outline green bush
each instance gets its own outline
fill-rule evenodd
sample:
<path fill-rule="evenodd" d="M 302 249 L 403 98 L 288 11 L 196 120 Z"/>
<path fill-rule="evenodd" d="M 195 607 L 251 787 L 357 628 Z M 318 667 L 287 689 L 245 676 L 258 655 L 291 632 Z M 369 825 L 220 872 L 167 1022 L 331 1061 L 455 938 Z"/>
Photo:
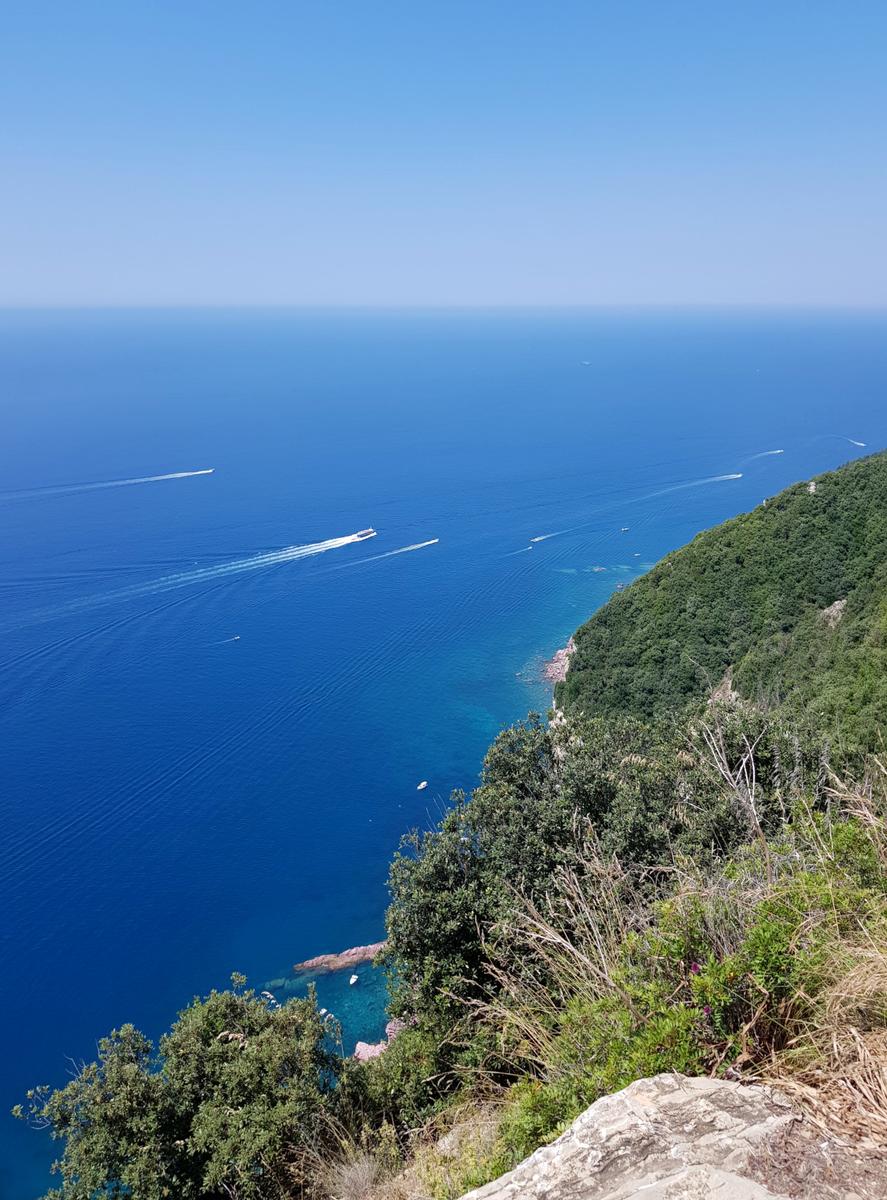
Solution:
<path fill-rule="evenodd" d="M 338 1063 L 328 1048 L 328 1027 L 317 1011 L 313 995 L 275 1007 L 240 987 L 193 1001 L 161 1040 L 158 1053 L 133 1026 L 125 1026 L 100 1041 L 98 1060 L 83 1067 L 62 1090 L 36 1089 L 15 1114 L 49 1128 L 54 1138 L 65 1140 L 63 1156 L 55 1168 L 61 1176 L 61 1188 L 48 1194 L 63 1200 L 93 1200 L 97 1196 L 131 1196 L 136 1200 L 215 1200 L 236 1195 L 244 1200 L 272 1200 L 287 1197 L 313 1174 L 313 1157 L 322 1144 L 332 1106 Z"/>
<path fill-rule="evenodd" d="M 352 1074 L 350 1102 L 374 1125 L 384 1122 L 397 1129 L 415 1129 L 424 1123 L 453 1091 L 452 1081 L 439 1078 L 447 1063 L 442 1046 L 442 1033 L 426 1022 L 416 1027 L 403 1030 L 380 1057 L 370 1060 Z"/>

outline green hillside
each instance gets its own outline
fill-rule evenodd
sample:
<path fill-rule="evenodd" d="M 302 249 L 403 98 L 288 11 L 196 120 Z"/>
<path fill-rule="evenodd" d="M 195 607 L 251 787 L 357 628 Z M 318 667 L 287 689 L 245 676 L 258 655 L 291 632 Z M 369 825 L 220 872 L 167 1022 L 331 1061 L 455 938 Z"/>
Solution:
<path fill-rule="evenodd" d="M 575 635 L 576 650 L 567 679 L 558 689 L 558 702 L 567 710 L 596 714 L 629 714 L 649 718 L 706 696 L 730 672 L 732 685 L 741 695 L 769 707 L 786 704 L 807 723 L 830 732 L 841 746 L 852 751 L 877 744 L 887 711 L 887 453 L 854 462 L 809 484 L 800 482 L 751 512 L 697 536 L 691 544 L 667 556 L 653 570 L 597 612 Z"/>

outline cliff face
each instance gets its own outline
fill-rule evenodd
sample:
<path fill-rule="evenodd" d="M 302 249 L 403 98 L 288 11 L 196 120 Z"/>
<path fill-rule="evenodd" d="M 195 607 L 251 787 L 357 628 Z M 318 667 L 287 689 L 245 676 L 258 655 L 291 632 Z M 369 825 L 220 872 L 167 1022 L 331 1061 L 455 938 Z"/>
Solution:
<path fill-rule="evenodd" d="M 710 1079 L 665 1074 L 637 1081 L 618 1093 L 601 1098 L 582 1114 L 563 1135 L 499 1179 L 467 1194 L 462 1200 L 705 1200 L 781 1200 L 786 1197 L 813 1197 L 817 1200 L 874 1200 L 887 1194 L 887 1163 L 846 1150 L 814 1130 L 786 1100 L 769 1089 Z"/>

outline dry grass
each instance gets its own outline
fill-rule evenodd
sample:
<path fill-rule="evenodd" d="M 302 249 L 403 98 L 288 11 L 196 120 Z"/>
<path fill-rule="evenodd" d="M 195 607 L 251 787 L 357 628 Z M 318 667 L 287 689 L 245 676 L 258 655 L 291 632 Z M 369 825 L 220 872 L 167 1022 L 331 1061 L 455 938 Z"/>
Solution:
<path fill-rule="evenodd" d="M 330 1200 L 456 1200 L 472 1187 L 483 1174 L 485 1164 L 495 1145 L 499 1121 L 499 1104 L 495 1100 L 483 1102 L 473 1100 L 454 1106 L 415 1134 L 409 1164 L 394 1173 L 375 1162 L 369 1154 L 355 1155 L 332 1168 L 327 1175 L 325 1196 Z"/>
<path fill-rule="evenodd" d="M 860 922 L 856 938 L 836 941 L 828 971 L 832 981 L 819 999 L 813 1016 L 785 1052 L 761 1075 L 795 1101 L 819 1127 L 847 1143 L 887 1149 L 887 899 L 882 912 Z M 887 873 L 887 804 L 887 772 L 882 761 L 875 759 L 875 774 L 859 785 L 849 786 L 835 779 L 830 794 L 836 809 L 855 819 L 863 829 L 883 868 Z M 833 854 L 827 823 L 818 850 L 823 855 Z"/>
<path fill-rule="evenodd" d="M 515 915 L 495 931 L 495 942 L 486 948 L 493 985 L 486 1000 L 473 1005 L 474 1014 L 498 1033 L 500 1045 L 516 1068 L 543 1074 L 553 1058 L 557 1017 L 572 999 L 614 996 L 630 1007 L 632 999 L 621 984 L 616 967 L 625 937 L 645 924 L 642 908 L 631 901 L 633 882 L 615 859 L 607 860 L 602 855 L 591 831 L 586 835 L 581 870 L 561 869 L 553 879 L 548 901 L 542 907 L 523 898 Z"/>
<path fill-rule="evenodd" d="M 681 911 L 701 937 L 700 953 L 721 962 L 738 952 L 762 901 L 812 871 L 821 890 L 815 910 L 800 914 L 797 936 L 800 945 L 813 930 L 831 929 L 830 959 L 822 965 L 823 991 L 813 999 L 802 992 L 774 1004 L 749 992 L 740 1063 L 745 1070 L 759 1070 L 764 1056 L 781 1079 L 791 1075 L 811 1087 L 807 1073 L 815 1062 L 820 1084 L 831 1071 L 842 1094 L 861 1104 L 876 1123 L 887 1104 L 881 1041 L 874 1051 L 867 1031 L 887 1028 L 887 910 L 859 912 L 855 931 L 848 932 L 840 901 L 851 880 L 841 859 L 840 827 L 851 817 L 864 834 L 887 877 L 887 769 L 876 759 L 872 773 L 859 785 L 846 785 L 833 776 L 824 812 L 795 797 L 797 819 L 782 841 L 771 842 L 760 856 L 749 854 L 723 868 L 702 872 L 691 863 L 677 860 L 669 866 L 674 882 L 668 904 L 679 923 Z M 613 1000 L 632 1013 L 635 999 L 624 983 L 625 940 L 649 927 L 652 916 L 637 874 L 602 856 L 593 833 L 587 832 L 579 870 L 561 870 L 553 880 L 547 901 L 540 905 L 524 900 L 487 949 L 493 983 L 488 1000 L 476 1005 L 476 1014 L 499 1034 L 499 1044 L 513 1068 L 545 1078 L 555 1058 L 563 1061 L 564 1045 L 554 1046 L 562 1028 L 557 1018 L 571 1001 Z M 743 787 L 747 810 L 754 810 L 754 767 L 746 763 Z"/>
<path fill-rule="evenodd" d="M 338 1146 L 337 1153 L 318 1156 L 315 1166 L 313 1195 L 324 1200 L 456 1200 L 474 1185 L 495 1145 L 499 1124 L 500 1096 L 476 1096 L 454 1104 L 413 1133 L 407 1162 L 383 1139 L 373 1138 L 371 1146 L 365 1140 L 354 1141 L 343 1127 L 332 1130 L 332 1139 Z"/>
<path fill-rule="evenodd" d="M 887 1150 L 887 1031 L 863 1033 L 850 1026 L 841 1032 L 833 1031 L 827 1046 L 824 1035 L 816 1038 L 814 1046 L 815 1055 L 805 1068 L 798 1069 L 797 1060 L 786 1056 L 760 1075 L 762 1079 L 777 1088 L 826 1134 L 845 1143 Z"/>
<path fill-rule="evenodd" d="M 381 1181 L 382 1169 L 374 1156 L 365 1151 L 357 1150 L 341 1161 L 327 1166 L 323 1189 L 330 1200 L 370 1200 L 379 1193 L 375 1190 Z"/>
<path fill-rule="evenodd" d="M 485 1166 L 495 1147 L 499 1126 L 499 1101 L 470 1101 L 454 1110 L 456 1120 L 452 1120 L 453 1113 L 446 1114 L 449 1127 L 445 1133 L 439 1134 L 439 1123 L 433 1122 L 424 1131 L 422 1143 L 417 1146 L 411 1167 L 402 1178 L 401 1185 L 411 1185 L 414 1189 L 403 1200 L 423 1200 L 426 1196 L 438 1200 L 456 1200 L 485 1176 Z"/>

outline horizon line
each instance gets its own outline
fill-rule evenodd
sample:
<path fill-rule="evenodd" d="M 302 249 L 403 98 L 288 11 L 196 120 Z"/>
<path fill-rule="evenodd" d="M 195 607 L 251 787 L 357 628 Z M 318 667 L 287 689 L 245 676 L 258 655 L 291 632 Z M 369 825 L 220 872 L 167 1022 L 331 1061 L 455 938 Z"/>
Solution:
<path fill-rule="evenodd" d="M 649 310 L 662 311 L 818 311 L 876 313 L 887 312 L 887 298 L 881 301 L 858 302 L 814 300 L 800 301 L 666 301 L 508 302 L 319 302 L 297 301 L 167 301 L 83 302 L 0 302 L 0 312 L 173 311 L 291 311 L 322 312 L 357 311 L 365 312 L 444 311 L 596 311 L 600 312 Z"/>

